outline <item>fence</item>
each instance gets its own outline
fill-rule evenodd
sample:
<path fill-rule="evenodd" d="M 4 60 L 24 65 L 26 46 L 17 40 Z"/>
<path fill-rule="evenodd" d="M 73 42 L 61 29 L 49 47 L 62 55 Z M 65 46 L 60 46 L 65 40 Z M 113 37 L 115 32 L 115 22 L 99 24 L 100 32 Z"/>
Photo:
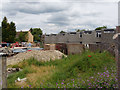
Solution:
<path fill-rule="evenodd" d="M 101 52 L 106 51 L 110 52 L 114 57 L 115 55 L 115 44 L 113 43 L 114 44 L 104 43 L 101 43 L 97 44 L 89 44 L 89 47 L 90 51 L 96 52 L 94 51 L 100 51 Z"/>

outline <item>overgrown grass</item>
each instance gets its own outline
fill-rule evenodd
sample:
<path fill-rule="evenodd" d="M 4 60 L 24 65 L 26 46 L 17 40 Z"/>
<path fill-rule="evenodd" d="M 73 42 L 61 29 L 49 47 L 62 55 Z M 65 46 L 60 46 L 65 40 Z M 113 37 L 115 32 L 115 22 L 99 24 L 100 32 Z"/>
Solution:
<path fill-rule="evenodd" d="M 11 66 L 14 67 L 18 67 L 23 68 L 23 71 L 13 74 L 8 77 L 8 87 L 22 87 L 20 86 L 15 85 L 14 80 L 18 79 L 16 78 L 18 77 L 22 78 L 26 77 L 28 78 L 27 82 L 28 86 L 30 84 L 31 86 L 29 87 L 37 87 L 50 88 L 55 87 L 53 88 L 60 87 L 71 87 L 69 88 L 78 87 L 87 87 L 89 86 L 86 80 L 88 80 L 90 76 L 97 77 L 96 74 L 99 72 L 105 72 L 105 69 L 103 68 L 107 67 L 107 70 L 111 72 L 111 66 L 113 66 L 114 70 L 116 70 L 114 57 L 110 54 L 107 52 L 100 53 L 98 52 L 94 53 L 89 51 L 85 51 L 87 52 L 84 52 L 80 55 L 69 55 L 67 58 L 63 57 L 63 59 L 59 60 L 44 62 L 37 61 L 36 59 L 32 58 L 19 63 L 19 64 Z M 87 83 L 83 83 L 83 81 L 85 82 Z M 93 82 L 92 80 L 91 82 Z M 26 85 L 25 87 L 27 87 Z"/>

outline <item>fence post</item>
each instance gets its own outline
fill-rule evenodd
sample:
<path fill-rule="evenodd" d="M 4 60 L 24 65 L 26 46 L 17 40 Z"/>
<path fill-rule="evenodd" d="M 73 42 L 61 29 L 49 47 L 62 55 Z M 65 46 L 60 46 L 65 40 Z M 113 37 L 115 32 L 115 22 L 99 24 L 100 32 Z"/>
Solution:
<path fill-rule="evenodd" d="M 119 45 L 120 41 L 120 36 L 119 34 L 117 38 L 116 41 L 117 39 L 116 44 L 116 54 L 115 52 L 116 56 L 115 54 L 116 58 L 117 68 L 117 73 L 118 83 L 118 87 L 120 90 L 120 43 Z"/>
<path fill-rule="evenodd" d="M 7 88 L 7 74 L 6 69 L 7 71 L 6 66 L 6 54 L 2 54 L 2 56 L 0 53 L 0 90 L 3 88 Z"/>

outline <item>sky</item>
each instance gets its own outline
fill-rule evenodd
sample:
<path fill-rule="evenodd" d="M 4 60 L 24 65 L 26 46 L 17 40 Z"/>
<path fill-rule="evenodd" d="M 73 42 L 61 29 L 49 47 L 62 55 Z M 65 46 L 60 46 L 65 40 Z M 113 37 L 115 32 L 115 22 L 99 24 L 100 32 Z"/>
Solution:
<path fill-rule="evenodd" d="M 120 2 L 119 0 L 118 11 L 118 24 L 120 27 Z"/>
<path fill-rule="evenodd" d="M 43 32 L 47 34 L 56 33 L 60 32 L 62 30 L 67 32 L 74 31 L 77 29 L 80 29 L 93 30 L 97 27 L 103 26 L 104 25 L 108 27 L 109 28 L 116 28 L 114 27 L 118 26 L 118 1 L 120 0 L 0 0 L 1 1 L 0 6 L 0 16 L 3 18 L 0 18 L 1 23 L 2 21 L 4 16 L 6 16 L 8 20 L 8 22 L 12 22 L 11 21 L 15 22 L 17 31 L 27 31 L 31 28 L 41 28 Z"/>

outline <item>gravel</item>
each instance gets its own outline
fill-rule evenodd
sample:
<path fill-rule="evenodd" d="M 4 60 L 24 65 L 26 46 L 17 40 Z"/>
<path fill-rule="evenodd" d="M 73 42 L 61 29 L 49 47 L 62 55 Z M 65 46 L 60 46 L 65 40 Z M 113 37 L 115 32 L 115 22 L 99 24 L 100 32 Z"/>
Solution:
<path fill-rule="evenodd" d="M 68 57 L 59 51 L 55 50 L 44 50 L 46 51 L 42 50 L 39 51 L 35 50 L 31 50 L 33 51 L 29 51 L 21 53 L 20 53 L 11 57 L 8 57 L 7 60 L 7 65 L 13 65 L 18 63 L 24 60 L 25 58 L 25 60 L 30 58 L 33 57 L 37 59 L 39 61 L 48 61 L 57 59 L 61 59 L 63 55 L 66 57 Z"/>

